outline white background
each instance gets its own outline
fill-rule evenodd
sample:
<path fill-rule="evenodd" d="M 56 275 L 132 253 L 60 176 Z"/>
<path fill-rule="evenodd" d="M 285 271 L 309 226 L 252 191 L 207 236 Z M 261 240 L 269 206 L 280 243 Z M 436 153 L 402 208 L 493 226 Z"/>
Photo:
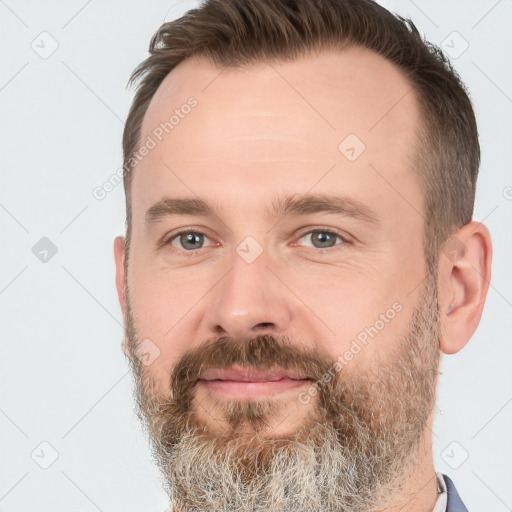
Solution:
<path fill-rule="evenodd" d="M 122 184 L 100 201 L 93 197 L 92 190 L 106 181 L 121 165 L 121 134 L 132 95 L 125 88 L 130 73 L 146 55 L 150 39 L 160 24 L 178 16 L 197 2 L 94 0 L 52 1 L 0 0 L 0 131 L 1 156 L 0 219 L 2 230 L 0 284 L 1 330 L 0 385 L 0 511 L 164 511 L 167 503 L 145 439 L 133 411 L 131 379 L 121 348 L 122 320 L 114 285 L 113 238 L 124 230 L 124 196 Z M 512 69 L 512 0 L 480 0 L 476 1 L 388 0 L 383 4 L 397 13 L 411 18 L 434 44 L 449 44 L 454 55 L 469 47 L 452 61 L 470 90 L 477 114 L 483 152 L 474 218 L 488 225 L 494 242 L 493 275 L 484 314 L 477 332 L 463 351 L 443 359 L 433 440 L 436 469 L 450 476 L 469 510 L 512 511 L 512 270 L 512 199 Z M 43 264 L 31 250 L 42 237 L 48 237 L 59 251 Z M 30 45 L 47 52 L 58 43 L 56 51 L 44 60 Z M 54 449 L 59 458 L 46 470 L 37 465 L 50 463 Z"/>

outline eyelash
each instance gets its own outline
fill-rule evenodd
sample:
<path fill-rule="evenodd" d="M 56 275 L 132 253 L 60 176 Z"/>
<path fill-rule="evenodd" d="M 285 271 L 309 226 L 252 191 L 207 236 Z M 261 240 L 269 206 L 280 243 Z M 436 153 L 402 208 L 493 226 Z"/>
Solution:
<path fill-rule="evenodd" d="M 327 228 L 315 227 L 317 228 L 311 229 L 301 234 L 298 238 L 298 240 L 302 239 L 305 236 L 317 232 L 326 233 L 340 239 L 343 242 L 332 247 L 324 248 L 306 247 L 309 249 L 313 249 L 317 252 L 323 253 L 339 249 L 343 246 L 351 243 L 347 237 L 334 230 Z M 162 244 L 164 246 L 171 246 L 171 243 L 182 234 L 190 234 L 190 233 L 202 235 L 206 238 L 209 238 L 207 234 L 199 230 L 187 229 L 182 229 L 166 239 Z M 187 257 L 193 257 L 197 255 L 201 252 L 201 249 L 205 249 L 207 247 L 201 247 L 198 249 L 193 250 L 179 249 L 174 247 L 172 248 L 186 254 Z"/>

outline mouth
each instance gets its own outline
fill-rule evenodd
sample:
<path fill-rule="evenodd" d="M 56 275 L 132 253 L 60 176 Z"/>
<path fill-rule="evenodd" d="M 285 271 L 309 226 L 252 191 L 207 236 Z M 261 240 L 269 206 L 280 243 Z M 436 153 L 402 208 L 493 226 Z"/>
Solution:
<path fill-rule="evenodd" d="M 251 398 L 272 396 L 295 390 L 310 383 L 310 378 L 295 372 L 284 370 L 259 370 L 252 368 L 244 368 L 222 369 L 213 368 L 203 372 L 198 382 L 202 386 L 215 395 L 236 398 Z"/>

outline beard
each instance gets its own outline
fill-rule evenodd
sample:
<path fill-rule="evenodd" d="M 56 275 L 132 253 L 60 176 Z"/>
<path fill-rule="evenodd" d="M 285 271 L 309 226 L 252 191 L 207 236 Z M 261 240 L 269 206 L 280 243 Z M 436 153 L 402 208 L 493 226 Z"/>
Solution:
<path fill-rule="evenodd" d="M 184 354 L 171 371 L 167 389 L 162 392 L 153 392 L 158 387 L 150 372 L 134 354 L 141 339 L 136 330 L 128 293 L 125 327 L 125 337 L 134 378 L 137 413 L 150 438 L 154 460 L 162 473 L 173 511 L 230 512 L 236 511 L 301 512 L 364 512 L 391 506 L 417 465 L 421 441 L 434 406 L 440 357 L 439 344 L 439 315 L 435 274 L 429 274 L 406 333 L 393 348 L 374 351 L 372 361 L 363 359 L 364 347 L 353 361 L 333 374 L 335 359 L 320 350 L 301 347 L 284 336 L 261 335 L 245 341 L 224 337 L 210 339 Z M 309 377 L 316 392 L 307 406 L 297 398 L 293 404 L 280 400 L 279 395 L 256 400 L 223 400 L 198 393 L 198 379 L 207 368 L 231 368 L 235 366 L 244 368 L 296 370 Z M 292 431 L 276 435 L 273 431 L 287 419 L 283 415 L 292 405 L 301 412 L 301 419 Z"/>

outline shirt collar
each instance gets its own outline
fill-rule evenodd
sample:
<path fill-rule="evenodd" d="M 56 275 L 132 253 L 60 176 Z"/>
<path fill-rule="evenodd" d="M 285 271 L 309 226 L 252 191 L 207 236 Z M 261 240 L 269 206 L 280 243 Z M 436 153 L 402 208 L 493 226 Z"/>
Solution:
<path fill-rule="evenodd" d="M 447 489 L 445 481 L 442 474 L 440 472 L 436 472 L 438 493 L 438 497 L 432 512 L 446 512 L 447 502 Z"/>

